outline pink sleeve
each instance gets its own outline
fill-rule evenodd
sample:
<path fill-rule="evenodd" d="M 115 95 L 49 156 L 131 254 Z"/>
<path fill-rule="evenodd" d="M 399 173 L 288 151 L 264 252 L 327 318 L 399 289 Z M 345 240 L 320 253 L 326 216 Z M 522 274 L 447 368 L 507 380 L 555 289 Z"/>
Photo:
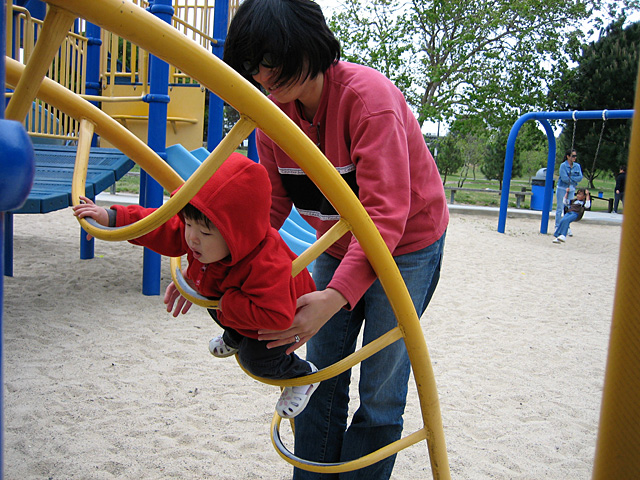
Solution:
<path fill-rule="evenodd" d="M 402 237 L 409 214 L 411 199 L 411 190 L 408 146 L 404 127 L 391 112 L 371 117 L 358 125 L 352 138 L 352 157 L 356 166 L 356 176 L 359 189 L 359 199 L 378 229 L 389 250 L 393 252 Z M 343 294 L 352 308 L 376 279 L 375 273 L 368 261 L 364 252 L 354 237 L 345 255 L 328 286 Z M 384 131 L 384 135 L 379 134 Z"/>

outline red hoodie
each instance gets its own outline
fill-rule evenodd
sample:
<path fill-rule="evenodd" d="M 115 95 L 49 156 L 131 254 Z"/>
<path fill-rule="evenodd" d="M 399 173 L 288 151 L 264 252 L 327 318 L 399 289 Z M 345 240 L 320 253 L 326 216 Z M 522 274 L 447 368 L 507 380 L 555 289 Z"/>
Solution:
<path fill-rule="evenodd" d="M 218 229 L 229 247 L 230 256 L 218 262 L 204 264 L 195 259 L 185 240 L 184 222 L 180 215 L 176 215 L 159 228 L 130 242 L 148 248 L 162 255 L 176 257 L 187 254 L 188 266 L 185 276 L 201 295 L 211 298 L 222 298 L 217 318 L 221 324 L 234 329 L 246 337 L 257 338 L 258 329 L 284 330 L 291 326 L 296 309 L 297 298 L 316 289 L 314 283 L 306 269 L 292 279 L 292 260 L 296 258 L 279 234 L 270 224 L 271 185 L 264 167 L 234 152 L 193 198 L 190 203 L 202 212 Z M 116 205 L 111 207 L 117 211 L 116 226 L 129 225 L 157 210 L 136 205 L 125 206 Z"/>

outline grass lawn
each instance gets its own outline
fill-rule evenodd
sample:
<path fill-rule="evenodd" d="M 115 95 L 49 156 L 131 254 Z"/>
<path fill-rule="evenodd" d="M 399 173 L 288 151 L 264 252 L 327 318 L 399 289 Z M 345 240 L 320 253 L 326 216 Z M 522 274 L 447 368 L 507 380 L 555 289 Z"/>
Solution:
<path fill-rule="evenodd" d="M 455 195 L 455 204 L 461 204 L 500 207 L 500 196 L 496 193 L 490 193 L 458 191 Z M 598 192 L 603 192 L 603 198 L 614 198 L 614 193 L 615 179 L 611 178 L 598 179 L 594 181 L 595 187 L 591 192 L 593 197 L 598 196 Z M 500 190 L 500 183 L 496 180 L 489 180 L 479 177 L 475 180 L 469 177 L 464 183 L 463 188 Z M 510 189 L 511 192 L 520 191 L 523 186 L 530 192 L 531 190 L 531 183 L 529 178 L 515 178 L 511 180 Z M 590 211 L 599 211 L 606 212 L 608 207 L 608 203 L 603 201 L 594 201 Z M 446 186 L 451 187 L 456 187 L 458 183 L 458 177 L 449 175 L 447 178 Z M 530 197 L 529 194 L 521 205 L 522 208 L 530 209 Z M 510 194 L 509 203 L 509 207 L 516 208 L 515 196 Z M 578 187 L 587 187 L 587 180 L 584 178 Z M 619 205 L 619 212 L 622 212 L 622 205 Z M 555 193 L 553 203 L 555 209 Z M 449 201 L 449 195 L 447 191 L 447 198 Z"/>
<path fill-rule="evenodd" d="M 500 207 L 500 195 L 495 193 L 457 191 L 455 195 L 455 203 L 471 205 Z M 139 190 L 139 177 L 140 167 L 136 165 L 131 171 L 116 183 L 116 192 L 137 194 Z M 500 185 L 498 181 L 478 177 L 477 179 L 468 178 L 464 183 L 463 187 L 473 189 L 485 189 L 500 190 Z M 598 196 L 598 192 L 602 190 L 604 198 L 613 198 L 615 182 L 613 178 L 595 179 L 595 188 L 592 192 L 593 197 Z M 515 178 L 511 180 L 510 191 L 520 191 L 523 186 L 530 192 L 531 188 L 530 178 Z M 594 201 L 591 210 L 607 212 L 608 203 L 603 201 Z M 445 186 L 454 187 L 458 185 L 458 177 L 449 175 Z M 530 196 L 528 195 L 520 207 L 530 209 Z M 509 199 L 509 207 L 516 208 L 515 196 L 511 195 Z M 579 186 L 586 187 L 588 182 L 584 179 Z M 618 212 L 623 212 L 621 204 Z M 449 192 L 447 192 L 447 201 L 449 201 Z M 239 153 L 246 154 L 246 150 Z M 555 194 L 554 196 L 554 209 L 555 207 Z"/>

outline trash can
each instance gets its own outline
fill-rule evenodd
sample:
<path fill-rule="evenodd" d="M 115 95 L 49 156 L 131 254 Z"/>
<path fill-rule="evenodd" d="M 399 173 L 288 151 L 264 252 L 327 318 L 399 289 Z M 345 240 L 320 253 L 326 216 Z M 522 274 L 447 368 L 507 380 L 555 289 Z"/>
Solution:
<path fill-rule="evenodd" d="M 543 211 L 544 196 L 546 185 L 546 168 L 541 168 L 531 180 L 531 189 L 532 193 L 531 197 L 530 208 L 533 210 Z M 552 211 L 553 193 L 550 197 L 548 204 L 548 211 Z M 555 186 L 555 181 L 553 181 L 552 188 Z"/>

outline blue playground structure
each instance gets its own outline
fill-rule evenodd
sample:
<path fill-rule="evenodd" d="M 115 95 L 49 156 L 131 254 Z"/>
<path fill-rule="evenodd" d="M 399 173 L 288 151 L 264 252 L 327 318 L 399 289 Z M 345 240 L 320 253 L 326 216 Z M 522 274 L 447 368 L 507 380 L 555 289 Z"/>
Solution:
<path fill-rule="evenodd" d="M 515 143 L 519 130 L 526 121 L 537 120 L 541 123 L 547 135 L 549 147 L 544 190 L 544 198 L 540 205 L 551 205 L 553 198 L 553 179 L 555 167 L 556 149 L 556 139 L 549 120 L 562 120 L 573 119 L 574 121 L 582 119 L 600 119 L 604 120 L 611 119 L 633 119 L 634 110 L 599 110 L 597 111 L 550 112 L 534 112 L 525 114 L 518 119 L 513 126 L 508 137 L 504 168 L 498 227 L 498 233 L 505 233 L 509 193 L 515 148 Z M 542 213 L 540 233 L 546 234 L 548 229 L 549 209 L 541 207 Z"/>
<path fill-rule="evenodd" d="M 73 143 L 73 137 L 59 139 L 61 120 L 53 110 L 34 103 L 28 120 L 31 132 L 42 132 L 46 135 L 31 137 L 35 147 L 35 180 L 26 203 L 19 208 L 7 212 L 3 219 L 4 235 L 3 251 L 4 265 L 2 270 L 5 276 L 13 276 L 13 223 L 15 214 L 38 214 L 65 208 L 71 206 L 71 182 L 75 159 L 76 147 L 67 143 Z M 182 87 L 193 87 L 184 89 L 195 91 L 198 84 L 169 84 L 170 65 L 154 56 L 150 56 L 148 82 L 149 93 L 140 97 L 138 103 L 148 103 L 147 144 L 162 158 L 168 161 L 185 180 L 220 142 L 223 137 L 223 101 L 216 95 L 209 91 L 209 119 L 207 131 L 207 148 L 200 147 L 190 152 L 179 143 L 168 148 L 168 123 L 176 130 L 176 124 L 193 123 L 193 119 L 170 116 L 167 108 L 171 103 L 170 91 L 174 93 Z M 124 77 L 109 77 L 115 73 L 113 65 L 101 78 L 100 65 L 102 40 L 100 28 L 87 22 L 84 33 L 87 37 L 86 58 L 86 95 L 93 95 L 92 103 L 102 102 L 103 109 L 126 125 L 138 126 L 143 117 L 132 113 L 139 113 L 139 106 L 129 108 L 125 102 L 116 115 L 107 100 L 104 82 L 110 82 L 111 87 L 139 86 L 144 80 L 134 71 L 132 46 L 128 51 L 132 64 Z M 91 199 L 111 186 L 131 169 L 134 163 L 115 148 L 98 148 L 95 136 L 89 159 L 89 170 L 86 183 L 86 195 Z M 10 31 L 20 32 L 22 46 L 27 44 L 25 18 L 44 20 L 47 5 L 39 0 L 14 0 L 15 8 Z M 315 241 L 315 231 L 298 216 L 297 222 L 288 219 L 280 232 L 292 250 L 299 254 Z M 160 295 L 160 255 L 144 248 L 142 294 L 147 295 Z M 210 41 L 212 52 L 221 58 L 229 13 L 229 1 L 217 0 L 213 12 L 213 37 Z M 163 188 L 143 170 L 140 176 L 140 204 L 147 207 L 159 207 L 163 201 Z M 174 11 L 173 0 L 155 0 L 149 7 L 150 11 L 167 23 L 172 23 Z M 87 241 L 85 232 L 80 230 L 80 259 L 91 259 L 94 255 L 94 239 Z M 254 133 L 249 138 L 248 157 L 258 160 Z M 73 28 L 75 34 L 81 34 L 81 25 L 76 21 Z M 17 58 L 16 45 L 11 45 L 12 56 Z M 118 68 L 123 67 L 124 60 L 118 59 Z M 199 141 L 201 145 L 202 134 L 200 130 Z"/>
<path fill-rule="evenodd" d="M 69 207 L 71 203 L 71 187 L 77 147 L 73 135 L 62 140 L 62 120 L 54 110 L 35 101 L 25 123 L 4 119 L 6 101 L 0 103 L 0 252 L 0 384 L 2 380 L 2 343 L 3 277 L 13 275 L 13 223 L 15 214 L 42 214 Z M 169 163 L 186 180 L 223 138 L 223 101 L 209 91 L 208 149 L 201 147 L 190 152 L 179 143 L 167 148 L 167 125 L 186 120 L 168 118 L 167 106 L 170 101 L 168 80 L 170 65 L 152 55 L 149 67 L 149 93 L 139 100 L 148 104 L 148 133 L 147 144 Z M 0 54 L 18 58 L 29 41 L 25 36 L 25 18 L 43 21 L 47 10 L 46 4 L 39 0 L 14 0 L 13 18 L 8 18 L 4 2 L 0 11 Z M 90 152 L 85 188 L 86 196 L 93 198 L 116 182 L 133 167 L 134 162 L 116 149 L 97 147 L 95 135 Z M 80 24 L 76 21 L 73 27 L 74 33 L 87 35 L 86 73 L 83 81 L 86 85 L 86 95 L 95 97 L 90 100 L 96 106 L 103 100 L 100 81 L 101 29 L 87 22 L 85 32 L 80 32 Z M 300 255 L 316 239 L 315 232 L 294 209 L 280 232 L 292 250 Z M 157 296 L 160 292 L 160 256 L 146 248 L 144 253 L 142 294 Z M 215 4 L 212 51 L 221 58 L 229 13 L 229 1 L 217 0 Z M 159 207 L 163 201 L 163 188 L 142 170 L 140 184 L 140 204 L 149 207 Z M 167 23 L 171 22 L 174 11 L 171 0 L 155 0 L 149 7 L 150 11 Z M 85 231 L 80 230 L 80 258 L 90 260 L 94 255 L 94 240 L 87 241 Z M 248 156 L 257 162 L 258 158 L 254 133 L 249 136 Z M 19 39 L 18 44 L 6 44 L 9 26 Z M 12 91 L 5 88 L 5 61 L 0 63 L 0 80 L 3 91 Z M 3 442 L 4 422 L 0 414 L 0 446 Z M 3 475 L 2 450 L 0 452 L 0 479 Z M 29 131 L 37 135 L 31 138 L 24 125 L 30 125 Z M 0 413 L 4 410 L 0 396 Z M 80 62 L 74 66 L 80 69 Z"/>

